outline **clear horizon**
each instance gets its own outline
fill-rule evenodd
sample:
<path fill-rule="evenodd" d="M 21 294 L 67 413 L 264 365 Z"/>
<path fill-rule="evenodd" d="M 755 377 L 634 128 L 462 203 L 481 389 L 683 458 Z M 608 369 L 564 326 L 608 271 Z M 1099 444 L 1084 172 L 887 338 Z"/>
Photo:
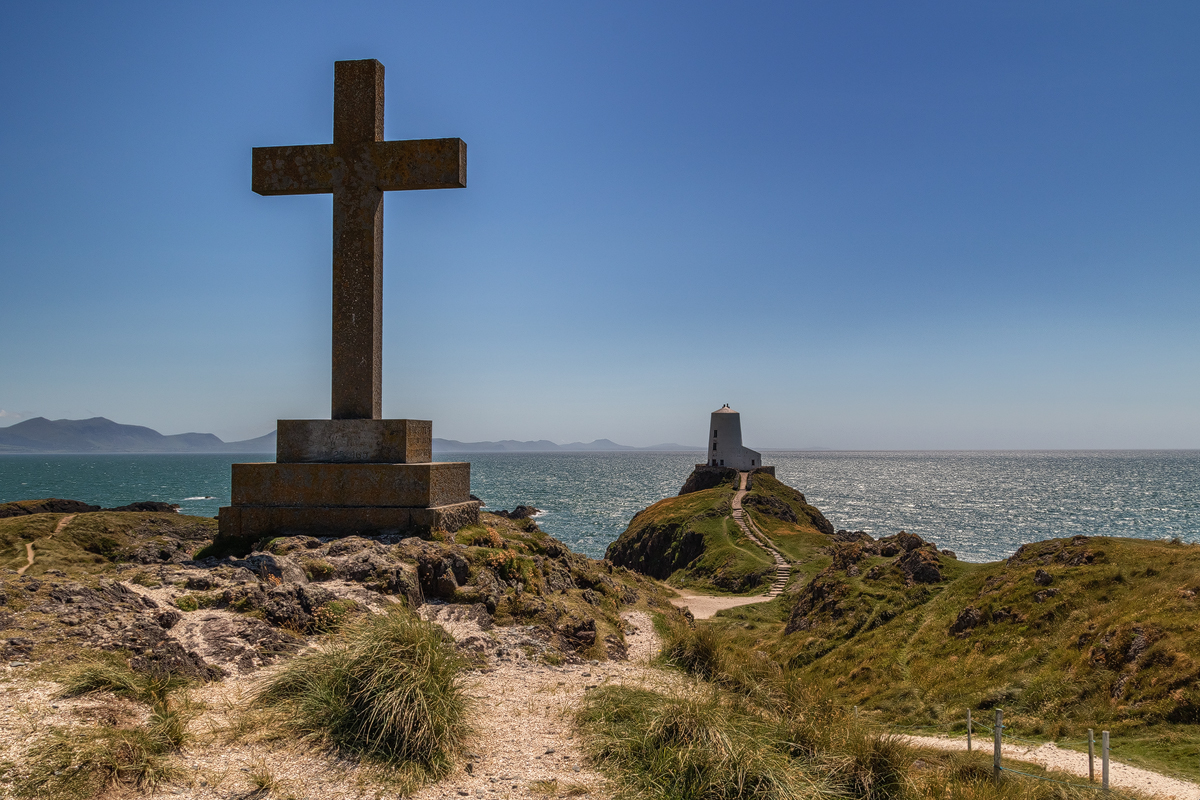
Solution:
<path fill-rule="evenodd" d="M 462 137 L 469 146 L 467 189 L 389 194 L 385 200 L 384 415 L 434 420 L 434 436 L 462 441 L 607 439 L 635 446 L 700 440 L 710 412 L 727 402 L 741 412 L 745 440 L 770 449 L 817 447 L 851 451 L 1200 449 L 1200 95 L 1199 5 L 1037 2 L 911 3 L 655 3 L 471 5 L 453 9 L 416 3 L 25 4 L 9 7 L 0 37 L 6 124 L 0 127 L 0 297 L 0 427 L 29 418 L 107 418 L 172 434 L 200 430 L 233 442 L 260 436 L 280 419 L 329 417 L 331 203 L 328 197 L 260 197 L 250 192 L 250 148 L 331 141 L 334 60 L 374 57 L 386 66 L 386 138 Z"/>

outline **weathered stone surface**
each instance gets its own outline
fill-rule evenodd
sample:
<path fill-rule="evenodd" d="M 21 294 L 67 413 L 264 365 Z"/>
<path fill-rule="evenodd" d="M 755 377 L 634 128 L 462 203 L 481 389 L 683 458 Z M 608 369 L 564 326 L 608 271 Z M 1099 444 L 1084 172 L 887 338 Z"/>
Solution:
<path fill-rule="evenodd" d="M 233 465 L 233 506 L 351 507 L 374 508 L 425 508 L 469 501 L 470 465 L 465 462 L 437 462 L 420 464 L 285 464 L 265 463 Z"/>
<path fill-rule="evenodd" d="M 221 507 L 219 522 L 221 538 L 260 538 L 270 535 L 342 536 L 356 534 L 428 533 L 433 530 L 455 531 L 479 522 L 479 507 L 476 501 L 429 508 L 296 506 L 288 507 L 254 506 Z"/>
<path fill-rule="evenodd" d="M 424 420 L 389 419 L 335 419 L 331 420 L 278 420 L 276 463 L 426 463 L 432 461 L 432 422 Z"/>

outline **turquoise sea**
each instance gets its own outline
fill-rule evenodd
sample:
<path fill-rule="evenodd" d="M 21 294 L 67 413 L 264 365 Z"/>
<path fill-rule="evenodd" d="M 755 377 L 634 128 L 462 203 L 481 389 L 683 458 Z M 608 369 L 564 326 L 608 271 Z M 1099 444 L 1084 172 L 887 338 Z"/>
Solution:
<path fill-rule="evenodd" d="M 1171 538 L 1200 543 L 1200 451 L 1144 451 L 940 452 L 796 452 L 763 454 L 782 481 L 799 489 L 837 526 L 881 536 L 905 529 L 955 551 L 963 560 L 984 561 L 1005 558 L 1024 542 L 1075 534 Z M 530 504 L 545 511 L 538 524 L 579 552 L 598 557 L 638 510 L 679 490 L 698 454 L 692 453 L 617 452 L 613 453 L 490 453 L 452 456 L 472 463 L 472 491 L 494 509 Z M 184 513 L 211 516 L 229 502 L 230 463 L 262 460 L 262 456 L 206 455 L 0 455 L 0 501 L 53 497 L 76 499 L 107 507 L 146 499 L 178 503 Z"/>

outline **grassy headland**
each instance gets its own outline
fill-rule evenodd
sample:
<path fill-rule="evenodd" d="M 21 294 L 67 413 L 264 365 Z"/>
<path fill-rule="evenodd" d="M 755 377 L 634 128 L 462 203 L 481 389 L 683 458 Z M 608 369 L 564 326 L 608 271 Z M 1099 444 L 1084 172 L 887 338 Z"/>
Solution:
<path fill-rule="evenodd" d="M 878 540 L 861 533 L 834 531 L 800 493 L 767 476 L 757 474 L 744 506 L 760 529 L 795 563 L 790 590 L 770 602 L 730 609 L 696 626 L 715 630 L 740 664 L 766 658 L 844 708 L 855 707 L 886 725 L 923 725 L 947 731 L 964 729 L 967 708 L 980 720 L 993 708 L 1004 708 L 1008 732 L 1079 745 L 1089 728 L 1112 730 L 1120 758 L 1161 768 L 1172 768 L 1195 779 L 1200 769 L 1200 548 L 1174 542 L 1085 536 L 1026 544 L 1005 562 L 969 564 L 904 531 Z M 687 532 L 707 530 L 695 522 L 696 504 L 709 498 L 704 520 L 712 529 L 732 488 L 720 488 L 661 501 L 637 516 L 624 535 L 626 552 L 653 533 L 659 549 L 668 552 Z M 695 559 L 665 576 L 674 585 L 700 585 L 709 536 Z M 732 551 L 714 547 L 731 571 Z M 747 555 L 738 564 L 754 563 Z"/>

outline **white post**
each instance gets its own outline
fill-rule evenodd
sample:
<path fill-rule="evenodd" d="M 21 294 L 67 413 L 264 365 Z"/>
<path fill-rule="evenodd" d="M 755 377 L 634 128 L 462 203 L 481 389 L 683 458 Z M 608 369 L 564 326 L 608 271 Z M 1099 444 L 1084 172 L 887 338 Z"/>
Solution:
<path fill-rule="evenodd" d="M 1094 766 L 1094 729 L 1088 729 L 1088 755 L 1089 777 L 1089 782 L 1095 783 Z"/>
<path fill-rule="evenodd" d="M 1109 788 L 1109 731 L 1102 731 L 1102 788 L 1106 793 Z"/>
<path fill-rule="evenodd" d="M 1003 712 L 998 707 L 995 711 L 994 736 L 994 751 L 993 768 L 994 780 L 999 781 L 1002 768 L 1001 765 L 1001 738 L 1003 726 Z"/>
<path fill-rule="evenodd" d="M 968 707 L 967 712 L 967 738 L 968 752 L 972 751 L 972 726 L 971 711 Z"/>

